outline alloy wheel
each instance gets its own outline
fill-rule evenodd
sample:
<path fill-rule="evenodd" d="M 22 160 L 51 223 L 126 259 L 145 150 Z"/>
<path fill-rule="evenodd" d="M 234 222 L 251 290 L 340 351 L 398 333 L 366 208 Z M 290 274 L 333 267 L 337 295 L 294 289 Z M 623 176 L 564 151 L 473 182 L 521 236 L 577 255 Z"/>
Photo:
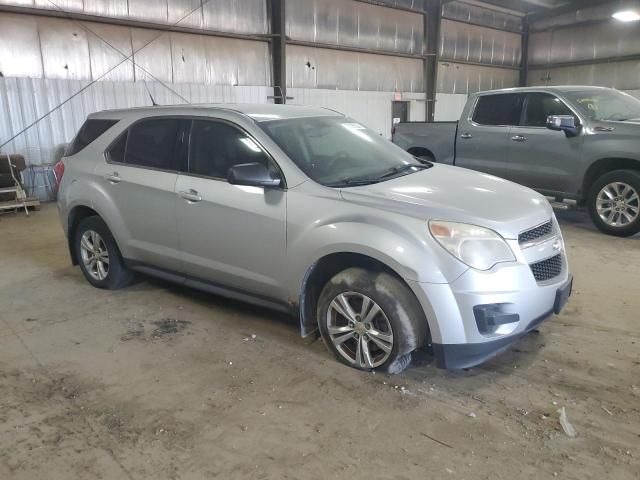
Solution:
<path fill-rule="evenodd" d="M 627 226 L 635 221 L 640 213 L 640 197 L 637 191 L 631 186 L 622 182 L 613 182 L 606 185 L 601 189 L 596 198 L 596 209 L 599 216 L 608 226 L 615 227 L 623 227 Z"/>
<path fill-rule="evenodd" d="M 81 243 L 80 247 L 82 260 L 87 271 L 94 280 L 101 281 L 107 277 L 109 270 L 109 257 L 107 248 L 105 243 L 101 236 L 96 232 L 92 230 L 86 230 L 81 237 Z"/>
<path fill-rule="evenodd" d="M 369 297 L 360 293 L 352 292 L 343 292 L 336 296 L 331 302 L 326 315 L 327 330 L 334 346 L 340 355 L 350 364 L 359 368 L 368 369 L 375 368 L 385 363 L 392 351 L 394 339 L 390 321 L 379 305 Z"/>

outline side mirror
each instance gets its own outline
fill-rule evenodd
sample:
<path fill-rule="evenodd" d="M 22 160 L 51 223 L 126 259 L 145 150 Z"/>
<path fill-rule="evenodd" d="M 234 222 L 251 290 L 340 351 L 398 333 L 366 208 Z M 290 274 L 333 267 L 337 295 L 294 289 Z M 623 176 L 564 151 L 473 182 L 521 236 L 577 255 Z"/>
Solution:
<path fill-rule="evenodd" d="M 578 135 L 581 126 L 577 122 L 575 117 L 570 115 L 553 115 L 547 117 L 546 126 L 548 129 L 556 131 L 564 131 L 567 137 L 573 137 Z"/>
<path fill-rule="evenodd" d="M 273 178 L 265 165 L 255 162 L 253 163 L 240 164 L 229 168 L 227 175 L 227 179 L 230 184 L 248 186 L 253 186 L 269 188 L 276 188 L 281 186 L 282 182 L 280 178 Z"/>

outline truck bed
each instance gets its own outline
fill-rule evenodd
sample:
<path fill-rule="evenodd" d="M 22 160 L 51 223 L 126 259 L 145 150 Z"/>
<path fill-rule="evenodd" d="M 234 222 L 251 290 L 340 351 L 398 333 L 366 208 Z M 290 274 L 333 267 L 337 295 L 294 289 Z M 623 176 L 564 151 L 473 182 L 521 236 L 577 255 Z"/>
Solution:
<path fill-rule="evenodd" d="M 402 148 L 417 156 L 425 155 L 430 155 L 436 161 L 440 163 L 453 164 L 455 157 L 455 141 L 457 133 L 458 121 L 444 121 L 442 122 L 406 122 L 396 125 L 393 131 L 392 137 L 392 141 Z"/>

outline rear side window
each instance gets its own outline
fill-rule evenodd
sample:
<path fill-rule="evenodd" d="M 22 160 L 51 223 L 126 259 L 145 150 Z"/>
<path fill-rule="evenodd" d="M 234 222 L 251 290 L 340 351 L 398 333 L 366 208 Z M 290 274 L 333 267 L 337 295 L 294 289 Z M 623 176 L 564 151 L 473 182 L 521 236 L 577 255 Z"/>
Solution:
<path fill-rule="evenodd" d="M 65 154 L 66 157 L 74 155 L 84 149 L 88 145 L 98 138 L 110 128 L 118 122 L 118 120 L 88 119 L 82 126 L 76 136 L 66 149 Z"/>
<path fill-rule="evenodd" d="M 139 166 L 167 170 L 177 170 L 178 149 L 178 137 L 182 132 L 182 120 L 174 118 L 145 119 L 130 127 L 128 134 L 123 135 L 117 142 L 113 144 L 107 153 L 110 160 L 115 161 L 124 154 L 124 163 Z"/>
<path fill-rule="evenodd" d="M 546 123 L 547 117 L 553 115 L 563 115 L 574 116 L 573 112 L 558 98 L 550 94 L 542 93 L 531 93 L 527 95 L 527 103 L 524 114 L 522 125 L 524 126 L 545 127 Z"/>
<path fill-rule="evenodd" d="M 498 126 L 514 126 L 519 124 L 522 108 L 523 98 L 523 94 L 500 94 L 496 95 L 491 95 L 479 96 L 472 119 L 476 123 L 481 125 Z"/>

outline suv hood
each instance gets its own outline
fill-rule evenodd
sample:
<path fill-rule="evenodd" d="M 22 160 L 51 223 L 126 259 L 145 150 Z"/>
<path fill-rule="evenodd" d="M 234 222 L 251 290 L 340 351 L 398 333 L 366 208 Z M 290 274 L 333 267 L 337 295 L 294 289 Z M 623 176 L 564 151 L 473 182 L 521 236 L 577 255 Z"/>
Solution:
<path fill-rule="evenodd" d="M 432 168 L 376 184 L 359 187 L 346 188 L 341 191 L 343 198 L 348 201 L 365 205 L 378 209 L 391 210 L 425 219 L 442 220 L 468 223 L 489 228 L 508 239 L 517 239 L 519 233 L 548 221 L 554 214 L 547 199 L 531 189 L 497 177 L 458 167 L 435 164 Z"/>

